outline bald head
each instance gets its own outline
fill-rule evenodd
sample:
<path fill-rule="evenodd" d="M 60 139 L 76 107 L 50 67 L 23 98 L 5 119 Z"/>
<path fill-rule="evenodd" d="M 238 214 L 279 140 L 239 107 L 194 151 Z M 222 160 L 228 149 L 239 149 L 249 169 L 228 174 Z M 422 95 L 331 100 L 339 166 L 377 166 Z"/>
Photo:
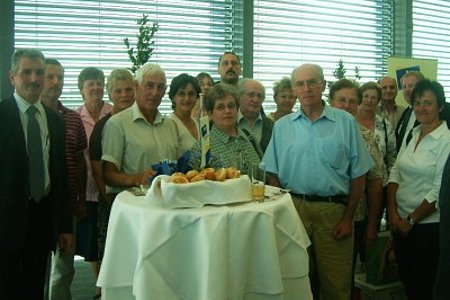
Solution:
<path fill-rule="evenodd" d="M 387 76 L 381 78 L 378 82 L 382 92 L 381 99 L 382 103 L 390 104 L 394 104 L 398 91 L 397 83 L 395 79 L 391 77 Z"/>

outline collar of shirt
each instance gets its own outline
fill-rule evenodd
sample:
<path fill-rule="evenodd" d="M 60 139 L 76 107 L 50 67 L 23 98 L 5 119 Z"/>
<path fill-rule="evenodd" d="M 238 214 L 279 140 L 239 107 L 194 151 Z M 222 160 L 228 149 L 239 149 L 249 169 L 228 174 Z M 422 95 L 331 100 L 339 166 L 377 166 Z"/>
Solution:
<path fill-rule="evenodd" d="M 58 112 L 61 112 L 59 113 L 64 114 L 70 111 L 70 109 L 69 109 L 62 104 L 61 101 L 58 101 L 57 106 Z"/>
<path fill-rule="evenodd" d="M 380 103 L 378 107 L 379 111 L 387 111 L 386 107 L 385 106 L 381 104 L 381 100 Z M 398 109 L 398 105 L 396 104 L 394 104 L 393 109 L 393 111 L 396 111 Z"/>
<path fill-rule="evenodd" d="M 214 132 L 214 136 L 222 143 L 225 144 L 232 140 L 244 138 L 243 135 L 243 133 L 237 127 L 237 136 L 231 136 L 227 134 L 219 129 L 218 129 L 214 124 L 210 130 Z"/>
<path fill-rule="evenodd" d="M 448 130 L 448 129 L 447 125 L 445 121 L 442 121 L 442 124 L 440 125 L 431 132 L 426 135 L 429 136 L 435 140 L 439 140 Z M 420 126 L 416 126 L 413 130 L 413 137 L 415 137 L 415 138 L 419 136 L 421 131 Z"/>
<path fill-rule="evenodd" d="M 84 124 L 87 123 L 94 127 L 96 122 L 93 120 L 85 104 L 84 104 L 76 110 L 79 114 Z M 107 114 L 112 110 L 112 105 L 109 104 L 104 101 L 102 101 L 102 106 L 99 117 L 99 120 Z"/>
<path fill-rule="evenodd" d="M 237 122 L 238 124 L 245 123 L 248 127 L 248 122 L 243 115 L 240 109 L 239 108 L 237 118 Z M 254 123 L 253 126 L 258 122 L 262 122 L 262 120 L 261 113 L 259 113 L 257 118 Z"/>
<path fill-rule="evenodd" d="M 335 108 L 333 108 L 325 104 L 324 103 L 324 108 L 320 117 L 316 120 L 314 121 L 317 121 L 323 118 L 326 118 L 330 120 L 331 121 L 335 121 L 336 117 L 335 116 L 335 110 L 338 110 Z M 292 120 L 299 119 L 301 118 L 309 120 L 309 118 L 305 115 L 303 111 L 300 106 L 300 108 L 297 111 L 291 114 L 290 117 Z"/>
<path fill-rule="evenodd" d="M 17 105 L 19 109 L 22 114 L 26 114 L 27 109 L 32 105 L 14 91 L 14 97 Z M 44 115 L 45 114 L 45 110 L 40 100 L 38 100 L 34 105 L 37 109 L 40 115 Z"/>
<path fill-rule="evenodd" d="M 136 102 L 135 101 L 131 108 L 132 112 L 133 123 L 134 122 L 140 119 L 144 120 L 144 121 L 153 126 L 157 124 L 159 124 L 163 122 L 164 118 L 158 110 L 157 110 L 154 122 L 152 123 L 154 124 L 150 124 L 142 113 L 138 106 Z"/>

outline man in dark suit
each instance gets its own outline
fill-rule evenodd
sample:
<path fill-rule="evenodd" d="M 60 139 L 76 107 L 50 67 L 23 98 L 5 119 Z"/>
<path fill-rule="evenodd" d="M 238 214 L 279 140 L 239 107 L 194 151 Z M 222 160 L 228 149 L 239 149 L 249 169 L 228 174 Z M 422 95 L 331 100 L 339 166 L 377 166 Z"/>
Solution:
<path fill-rule="evenodd" d="M 37 49 L 17 49 L 11 58 L 10 81 L 16 89 L 13 97 L 0 101 L 0 163 L 2 170 L 0 184 L 0 294 L 2 299 L 43 299 L 47 259 L 49 252 L 54 249 L 58 240 L 62 253 L 69 253 L 73 247 L 72 220 L 67 185 L 64 139 L 64 121 L 58 114 L 43 106 L 38 99 L 44 85 L 45 65 L 44 55 Z"/>
<path fill-rule="evenodd" d="M 406 142 L 409 133 L 414 127 L 418 125 L 416 121 L 415 115 L 413 111 L 411 95 L 414 88 L 419 81 L 425 79 L 424 75 L 418 71 L 412 71 L 405 74 L 401 79 L 402 86 L 404 99 L 408 103 L 408 107 L 404 110 L 398 122 L 395 133 L 396 135 L 396 149 L 398 153 L 404 141 Z"/>
<path fill-rule="evenodd" d="M 450 290 L 448 286 L 448 282 L 450 275 L 450 230 L 449 232 L 450 224 L 450 155 L 445 165 L 442 177 L 441 187 L 439 197 L 440 223 L 440 241 L 439 239 L 440 247 L 440 252 L 439 263 L 435 283 L 433 298 L 435 300 L 441 300 L 450 299 Z"/>

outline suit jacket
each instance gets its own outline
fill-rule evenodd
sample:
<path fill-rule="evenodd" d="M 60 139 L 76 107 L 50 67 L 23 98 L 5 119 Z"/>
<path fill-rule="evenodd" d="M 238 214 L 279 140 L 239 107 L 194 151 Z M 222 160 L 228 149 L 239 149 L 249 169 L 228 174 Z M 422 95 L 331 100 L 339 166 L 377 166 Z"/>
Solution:
<path fill-rule="evenodd" d="M 450 299 L 450 290 L 448 287 L 448 279 L 450 275 L 450 230 L 449 232 L 450 224 L 450 155 L 443 170 L 443 173 L 439 198 L 440 220 L 440 252 L 439 263 L 435 281 L 435 289 L 433 299 L 439 300 Z"/>
<path fill-rule="evenodd" d="M 443 107 L 443 109 L 440 113 L 440 119 L 445 121 L 447 124 L 447 126 L 450 130 L 450 103 L 446 102 Z"/>
<path fill-rule="evenodd" d="M 263 152 L 264 153 L 270 141 L 272 132 L 273 124 L 274 126 L 274 121 L 270 119 L 265 115 L 261 115 L 262 119 L 262 132 L 260 145 Z"/>
<path fill-rule="evenodd" d="M 11 97 L 0 102 L 0 164 L 2 170 L 0 184 L 0 259 L 4 259 L 11 255 L 20 253 L 27 238 L 27 234 L 29 218 L 30 190 L 29 183 L 28 158 L 24 133 L 20 117 L 20 113 L 14 98 Z M 52 237 L 52 248 L 55 248 L 57 239 L 60 233 L 72 233 L 72 219 L 68 194 L 66 170 L 64 134 L 64 121 L 60 115 L 44 106 L 47 120 L 50 145 L 49 161 L 50 185 L 49 199 L 51 210 L 48 215 L 52 217 L 52 228 L 42 230 L 50 230 Z"/>

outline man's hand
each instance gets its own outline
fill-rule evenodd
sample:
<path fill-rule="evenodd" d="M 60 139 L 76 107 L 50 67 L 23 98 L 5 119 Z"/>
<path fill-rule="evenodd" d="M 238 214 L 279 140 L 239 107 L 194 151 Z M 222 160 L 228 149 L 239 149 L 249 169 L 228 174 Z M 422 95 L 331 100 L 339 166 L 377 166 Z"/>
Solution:
<path fill-rule="evenodd" d="M 405 219 L 401 218 L 400 217 L 397 226 L 397 231 L 401 236 L 406 237 L 408 236 L 410 231 L 411 231 L 412 227 L 409 222 Z"/>
<path fill-rule="evenodd" d="M 59 249 L 61 256 L 65 256 L 70 254 L 73 253 L 74 247 L 74 235 L 72 234 L 60 234 L 59 237 Z"/>
<path fill-rule="evenodd" d="M 398 231 L 400 219 L 401 219 L 397 211 L 391 210 L 390 209 L 388 213 L 389 219 L 389 224 L 391 232 L 396 232 Z"/>
<path fill-rule="evenodd" d="M 338 223 L 335 228 L 333 234 L 334 239 L 337 240 L 342 240 L 350 236 L 351 236 L 353 228 L 353 221 L 352 219 L 342 218 Z"/>
<path fill-rule="evenodd" d="M 150 169 L 148 169 L 141 173 L 136 176 L 140 177 L 139 181 L 140 183 L 136 186 L 145 185 L 150 185 L 154 175 L 156 174 L 156 172 Z"/>

